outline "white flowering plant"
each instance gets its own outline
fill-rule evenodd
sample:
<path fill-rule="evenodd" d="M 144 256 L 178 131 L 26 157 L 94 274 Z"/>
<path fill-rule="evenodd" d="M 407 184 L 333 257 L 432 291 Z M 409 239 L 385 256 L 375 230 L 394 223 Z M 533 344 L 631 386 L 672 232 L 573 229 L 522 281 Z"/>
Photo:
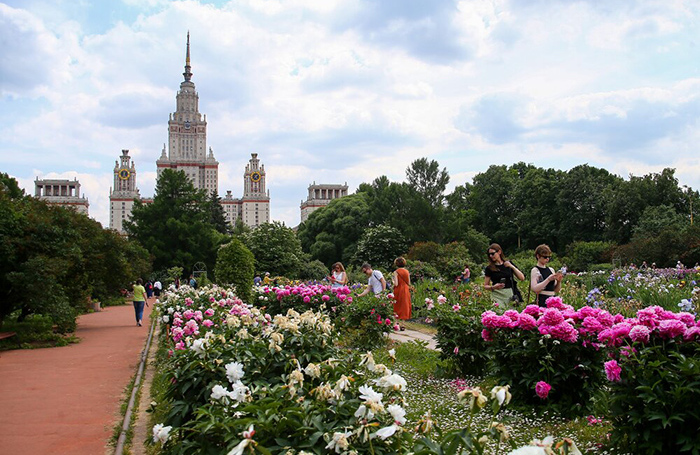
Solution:
<path fill-rule="evenodd" d="M 370 352 L 361 358 L 354 351 L 340 351 L 335 344 L 336 333 L 327 315 L 310 311 L 300 314 L 293 310 L 273 317 L 244 304 L 223 289 L 204 289 L 165 296 L 159 307 L 160 315 L 170 315 L 171 325 L 162 332 L 162 342 L 172 347 L 160 370 L 169 385 L 157 402 L 167 411 L 161 428 L 170 427 L 166 438 L 159 438 L 163 453 L 244 453 L 254 450 L 265 453 L 287 450 L 308 450 L 314 453 L 403 453 L 411 444 L 411 433 L 404 430 L 405 418 L 403 392 L 407 385 L 405 380 L 385 366 L 376 363 Z M 213 323 L 202 325 L 207 319 Z"/>

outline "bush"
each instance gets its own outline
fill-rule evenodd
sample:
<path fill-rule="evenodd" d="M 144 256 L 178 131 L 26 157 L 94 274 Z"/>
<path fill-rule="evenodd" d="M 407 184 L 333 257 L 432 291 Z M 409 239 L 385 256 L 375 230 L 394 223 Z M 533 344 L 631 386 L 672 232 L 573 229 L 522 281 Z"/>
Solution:
<path fill-rule="evenodd" d="M 573 271 L 584 271 L 589 270 L 590 265 L 611 261 L 611 257 L 614 244 L 610 242 L 594 241 L 589 242 L 577 241 L 568 246 L 567 251 L 567 256 L 570 261 L 569 268 Z"/>
<path fill-rule="evenodd" d="M 307 257 L 302 261 L 299 272 L 299 277 L 303 280 L 321 280 L 329 274 L 329 271 L 325 264 L 319 260 L 311 260 Z"/>
<path fill-rule="evenodd" d="M 418 260 L 408 260 L 406 267 L 409 271 L 411 275 L 411 281 L 414 282 L 427 279 L 436 279 L 440 277 L 440 274 L 436 268 L 432 264 Z"/>
<path fill-rule="evenodd" d="M 254 259 L 253 255 L 240 240 L 234 238 L 227 244 L 222 246 L 219 250 L 216 263 L 215 274 L 218 282 L 233 285 L 238 296 L 246 302 L 250 302 L 254 275 Z"/>

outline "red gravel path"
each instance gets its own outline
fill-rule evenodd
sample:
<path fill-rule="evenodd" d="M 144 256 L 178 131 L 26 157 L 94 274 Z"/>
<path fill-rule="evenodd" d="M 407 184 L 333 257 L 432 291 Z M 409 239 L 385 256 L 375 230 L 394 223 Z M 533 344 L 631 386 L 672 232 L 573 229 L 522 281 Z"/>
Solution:
<path fill-rule="evenodd" d="M 108 307 L 100 312 L 79 316 L 76 334 L 82 342 L 69 346 L 43 349 L 7 351 L 0 353 L 0 454 L 27 455 L 61 454 L 80 455 L 99 455 L 111 452 L 107 446 L 115 424 L 120 420 L 119 410 L 125 388 L 136 371 L 148 332 L 148 316 L 152 307 L 147 307 L 144 316 L 144 326 L 136 327 L 133 306 Z"/>

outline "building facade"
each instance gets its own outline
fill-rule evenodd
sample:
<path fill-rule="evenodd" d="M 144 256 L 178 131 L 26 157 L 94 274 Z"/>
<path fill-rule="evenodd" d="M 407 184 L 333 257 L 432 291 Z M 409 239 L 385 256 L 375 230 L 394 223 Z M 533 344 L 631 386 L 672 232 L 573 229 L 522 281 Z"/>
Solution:
<path fill-rule="evenodd" d="M 35 197 L 45 201 L 49 204 L 73 209 L 88 216 L 89 208 L 89 204 L 88 199 L 80 195 L 80 189 L 81 185 L 77 179 L 72 180 L 50 179 L 41 179 L 35 178 Z"/>
<path fill-rule="evenodd" d="M 124 233 L 123 223 L 130 218 L 135 199 L 141 199 L 136 183 L 136 168 L 134 163 L 129 155 L 129 150 L 123 149 L 119 161 L 115 161 L 113 187 L 110 188 L 110 228 L 116 230 L 121 233 Z"/>
<path fill-rule="evenodd" d="M 218 194 L 219 179 L 218 172 L 218 163 L 211 148 L 207 146 L 207 117 L 199 112 L 199 98 L 192 80 L 190 57 L 190 45 L 188 32 L 187 39 L 184 79 L 176 96 L 176 111 L 170 114 L 168 122 L 168 144 L 164 146 L 156 163 L 158 178 L 166 168 L 185 172 L 197 189 L 205 189 L 211 194 Z M 270 221 L 270 197 L 266 185 L 265 169 L 258 158 L 256 153 L 252 153 L 243 175 L 244 185 L 243 196 L 235 199 L 230 189 L 221 201 L 227 220 L 232 227 L 241 222 L 250 227 L 255 227 Z M 136 169 L 128 154 L 128 150 L 123 150 L 121 160 L 115 165 L 114 189 L 110 191 L 110 227 L 124 234 L 123 222 L 130 218 L 134 199 L 140 199 L 146 203 L 152 200 L 141 199 L 136 183 Z"/>
<path fill-rule="evenodd" d="M 333 200 L 348 195 L 348 187 L 346 182 L 344 185 L 336 184 L 318 184 L 314 183 L 308 187 L 308 196 L 306 201 L 302 201 L 300 206 L 301 214 L 301 223 L 305 222 L 311 213 L 318 209 L 327 205 Z"/>
<path fill-rule="evenodd" d="M 190 178 L 196 188 L 206 189 L 213 194 L 218 194 L 218 162 L 215 158 L 212 149 L 207 147 L 207 126 L 206 115 L 202 115 L 199 111 L 199 96 L 191 79 L 193 74 L 191 70 L 189 32 L 187 41 L 184 79 L 176 96 L 176 111 L 170 114 L 168 125 L 168 151 L 166 155 L 166 146 L 163 147 L 160 158 L 156 162 L 158 177 L 165 168 L 182 171 Z"/>

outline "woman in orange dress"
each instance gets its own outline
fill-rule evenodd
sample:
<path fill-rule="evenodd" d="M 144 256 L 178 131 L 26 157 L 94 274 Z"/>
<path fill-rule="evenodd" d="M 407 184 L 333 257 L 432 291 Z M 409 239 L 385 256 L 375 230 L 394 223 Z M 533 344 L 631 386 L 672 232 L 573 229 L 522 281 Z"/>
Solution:
<path fill-rule="evenodd" d="M 394 264 L 397 268 L 393 274 L 392 279 L 394 298 L 394 311 L 400 320 L 407 320 L 411 318 L 411 302 L 410 287 L 411 289 L 410 275 L 406 267 L 406 260 L 402 257 L 398 257 L 394 262 Z"/>

